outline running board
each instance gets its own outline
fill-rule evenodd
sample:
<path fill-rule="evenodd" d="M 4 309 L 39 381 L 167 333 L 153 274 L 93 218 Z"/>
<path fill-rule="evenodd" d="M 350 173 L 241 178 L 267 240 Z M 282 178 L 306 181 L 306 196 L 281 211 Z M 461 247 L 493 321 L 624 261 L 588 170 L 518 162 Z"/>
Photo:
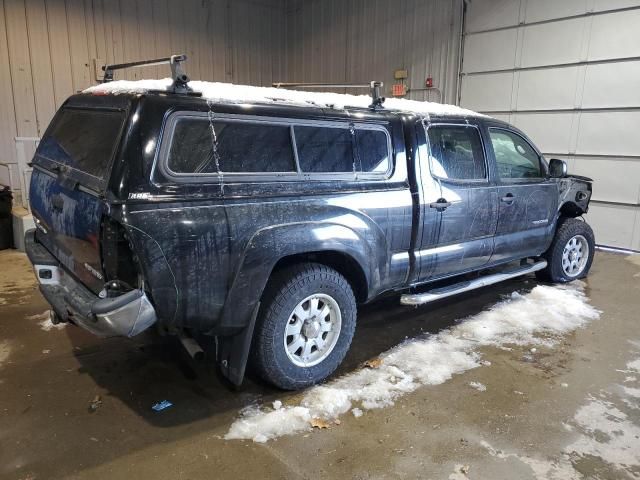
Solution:
<path fill-rule="evenodd" d="M 547 260 L 539 260 L 538 262 L 521 266 L 472 280 L 465 281 L 444 287 L 434 289 L 423 293 L 411 294 L 406 294 L 401 296 L 400 303 L 404 305 L 420 305 L 468 291 L 494 284 L 513 278 L 544 269 L 547 265 Z"/>

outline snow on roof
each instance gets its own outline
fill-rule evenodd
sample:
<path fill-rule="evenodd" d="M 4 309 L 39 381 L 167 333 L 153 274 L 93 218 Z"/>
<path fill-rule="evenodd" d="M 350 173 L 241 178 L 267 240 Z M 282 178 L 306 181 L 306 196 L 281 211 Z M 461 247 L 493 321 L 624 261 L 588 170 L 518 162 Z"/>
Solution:
<path fill-rule="evenodd" d="M 278 103 L 301 106 L 308 106 L 313 105 L 324 108 L 343 109 L 347 107 L 367 108 L 371 103 L 371 97 L 367 95 L 353 95 L 328 92 L 314 92 L 268 87 L 259 87 L 216 82 L 190 81 L 189 86 L 196 92 L 201 93 L 203 98 L 212 102 L 235 103 Z M 452 105 L 395 98 L 387 98 L 383 105 L 386 110 L 392 110 L 408 112 L 424 115 L 483 116 L 478 113 Z M 135 81 L 119 80 L 93 86 L 83 91 L 87 93 L 107 93 L 112 94 L 145 93 L 152 90 L 167 91 L 170 87 L 173 81 L 169 78 L 154 80 L 141 80 Z"/>

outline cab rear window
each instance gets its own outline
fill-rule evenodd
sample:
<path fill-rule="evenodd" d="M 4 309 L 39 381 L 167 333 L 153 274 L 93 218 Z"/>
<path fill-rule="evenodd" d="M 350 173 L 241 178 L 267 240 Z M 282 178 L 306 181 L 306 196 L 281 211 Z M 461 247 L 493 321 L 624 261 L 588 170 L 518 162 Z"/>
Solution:
<path fill-rule="evenodd" d="M 63 108 L 56 116 L 46 135 L 39 144 L 37 155 L 59 164 L 62 164 L 102 181 L 108 172 L 114 152 L 119 142 L 120 135 L 125 118 L 125 113 L 120 111 L 113 111 L 67 108 Z"/>

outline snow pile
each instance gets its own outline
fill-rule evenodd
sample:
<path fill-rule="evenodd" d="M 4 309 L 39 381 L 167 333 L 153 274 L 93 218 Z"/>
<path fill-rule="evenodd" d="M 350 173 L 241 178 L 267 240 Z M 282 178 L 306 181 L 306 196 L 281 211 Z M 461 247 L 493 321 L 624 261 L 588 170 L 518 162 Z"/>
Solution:
<path fill-rule="evenodd" d="M 52 329 L 61 330 L 65 328 L 66 327 L 66 323 L 60 323 L 56 324 L 52 323 L 51 319 L 47 317 L 47 319 L 40 322 L 38 324 L 42 330 L 47 331 L 51 331 Z"/>
<path fill-rule="evenodd" d="M 327 92 L 314 92 L 267 87 L 259 87 L 216 82 L 192 81 L 188 85 L 196 92 L 201 93 L 202 97 L 214 103 L 276 103 L 300 106 L 315 106 L 342 110 L 346 107 L 353 107 L 366 108 L 371 104 L 371 97 L 367 95 L 352 95 Z M 395 98 L 388 98 L 384 103 L 384 109 L 402 111 L 425 115 L 484 116 L 478 113 L 452 105 Z M 169 77 L 164 79 L 131 81 L 121 80 L 93 86 L 86 89 L 84 93 L 113 94 L 141 94 L 150 91 L 167 91 L 173 82 Z"/>
<path fill-rule="evenodd" d="M 225 439 L 252 439 L 257 442 L 263 442 L 279 436 L 312 429 L 309 421 L 314 418 L 332 420 L 351 410 L 356 417 L 361 409 L 375 409 L 392 405 L 399 397 L 424 385 L 435 385 L 443 383 L 455 375 L 482 365 L 477 348 L 488 345 L 519 344 L 552 345 L 559 335 L 579 327 L 599 317 L 599 312 L 588 304 L 583 292 L 584 284 L 577 282 L 566 286 L 537 286 L 528 294 L 513 293 L 510 298 L 479 314 L 470 317 L 461 324 L 432 336 L 410 340 L 382 354 L 375 368 L 364 368 L 308 390 L 298 405 L 284 405 L 275 410 L 252 407 L 241 412 L 241 416 L 231 426 Z"/>
<path fill-rule="evenodd" d="M 66 324 L 64 323 L 53 324 L 51 320 L 51 312 L 52 311 L 48 310 L 42 313 L 25 317 L 27 320 L 36 321 L 42 330 L 47 331 L 54 329 L 60 330 L 65 328 Z"/>

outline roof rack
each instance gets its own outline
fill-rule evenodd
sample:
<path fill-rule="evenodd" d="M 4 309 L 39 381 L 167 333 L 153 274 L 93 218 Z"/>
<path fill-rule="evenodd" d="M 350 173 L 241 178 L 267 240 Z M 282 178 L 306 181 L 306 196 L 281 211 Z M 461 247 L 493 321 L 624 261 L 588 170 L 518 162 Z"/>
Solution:
<path fill-rule="evenodd" d="M 384 84 L 379 81 L 372 81 L 367 84 L 330 83 L 303 83 L 275 82 L 271 85 L 276 88 L 293 88 L 297 87 L 308 88 L 369 88 L 372 99 L 372 104 L 368 107 L 375 110 L 381 109 L 385 99 L 381 94 L 381 90 Z"/>
<path fill-rule="evenodd" d="M 171 70 L 171 74 L 173 83 L 169 90 L 174 93 L 190 94 L 192 91 L 188 84 L 190 80 L 186 74 L 182 66 L 182 62 L 186 61 L 188 57 L 184 54 L 162 58 L 118 64 L 108 65 L 101 66 L 104 72 L 103 83 L 113 81 L 113 71 L 123 69 L 137 67 L 144 67 L 165 64 L 169 63 Z"/>

